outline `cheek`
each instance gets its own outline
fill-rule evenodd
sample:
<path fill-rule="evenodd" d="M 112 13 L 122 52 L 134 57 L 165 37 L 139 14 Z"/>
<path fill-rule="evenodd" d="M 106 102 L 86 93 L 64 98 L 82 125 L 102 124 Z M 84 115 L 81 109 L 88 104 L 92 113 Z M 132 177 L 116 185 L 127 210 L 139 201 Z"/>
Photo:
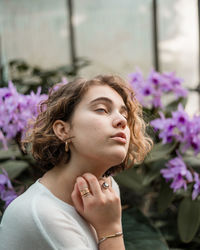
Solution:
<path fill-rule="evenodd" d="M 71 134 L 75 136 L 72 141 L 73 147 L 76 153 L 77 153 L 83 156 L 92 158 L 97 156 L 98 155 L 99 155 L 102 150 L 102 145 L 105 145 L 106 141 L 106 139 L 102 136 L 104 127 L 102 123 L 98 122 L 93 118 L 92 120 L 86 119 L 80 123 L 76 123 L 76 125 L 73 130 L 74 134 Z"/>
<path fill-rule="evenodd" d="M 105 122 L 101 121 L 93 116 L 88 116 L 86 117 L 80 117 L 80 120 L 75 122 L 76 126 L 75 125 L 72 131 L 72 136 L 74 135 L 76 138 L 76 140 L 82 142 L 84 139 L 84 143 L 92 143 L 96 140 L 98 140 L 98 136 L 100 138 L 102 138 L 103 129 L 106 127 Z"/>
<path fill-rule="evenodd" d="M 130 130 L 131 129 L 127 128 L 127 132 L 128 144 L 130 143 Z"/>

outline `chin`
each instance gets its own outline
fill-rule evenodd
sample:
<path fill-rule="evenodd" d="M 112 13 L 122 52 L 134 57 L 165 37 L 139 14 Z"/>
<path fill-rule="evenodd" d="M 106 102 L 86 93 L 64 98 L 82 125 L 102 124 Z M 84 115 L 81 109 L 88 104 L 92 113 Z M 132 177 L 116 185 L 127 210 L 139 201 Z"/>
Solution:
<path fill-rule="evenodd" d="M 108 160 L 112 163 L 110 164 L 114 166 L 117 165 L 121 164 L 125 159 L 127 154 L 127 153 L 124 149 L 124 151 L 122 150 L 117 150 L 119 151 L 111 152 L 113 153 L 108 156 L 107 154 Z"/>

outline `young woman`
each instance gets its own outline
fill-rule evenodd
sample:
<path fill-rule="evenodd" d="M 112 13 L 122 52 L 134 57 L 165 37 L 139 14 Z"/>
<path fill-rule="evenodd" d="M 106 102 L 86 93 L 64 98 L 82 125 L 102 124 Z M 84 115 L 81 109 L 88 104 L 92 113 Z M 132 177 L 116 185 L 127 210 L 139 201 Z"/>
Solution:
<path fill-rule="evenodd" d="M 98 76 L 90 80 L 79 79 L 56 88 L 50 93 L 48 99 L 40 105 L 40 112 L 31 129 L 25 142 L 32 146 L 32 154 L 38 162 L 47 172 L 24 193 L 12 202 L 5 211 L 0 228 L 0 250 L 25 250 L 29 249 L 42 250 L 52 249 L 83 250 L 125 250 L 121 221 L 121 207 L 118 187 L 113 178 L 109 176 L 127 168 L 135 162 L 141 162 L 151 147 L 151 141 L 145 134 L 145 124 L 142 118 L 142 111 L 131 90 L 121 78 L 116 76 Z"/>

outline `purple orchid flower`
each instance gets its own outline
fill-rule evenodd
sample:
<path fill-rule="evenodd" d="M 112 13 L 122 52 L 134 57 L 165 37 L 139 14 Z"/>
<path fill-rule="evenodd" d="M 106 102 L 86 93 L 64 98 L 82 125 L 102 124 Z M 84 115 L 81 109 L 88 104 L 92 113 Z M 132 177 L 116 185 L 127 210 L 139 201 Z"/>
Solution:
<path fill-rule="evenodd" d="M 4 117 L 0 121 L 0 140 L 2 143 L 4 149 L 7 149 L 7 142 L 8 140 L 16 137 L 17 133 L 21 133 L 21 134 L 25 133 L 25 129 L 28 121 L 37 115 L 37 106 L 40 101 L 46 99 L 48 96 L 41 94 L 41 88 L 38 88 L 37 93 L 31 92 L 30 95 L 23 95 L 17 92 L 16 88 L 10 80 L 7 88 L 0 88 L 0 117 Z"/>
<path fill-rule="evenodd" d="M 193 150 L 195 155 L 197 155 L 200 151 L 200 116 L 195 116 L 191 119 L 188 115 L 184 110 L 182 105 L 180 103 L 177 111 L 172 112 L 172 117 L 170 118 L 165 118 L 164 114 L 160 112 L 160 118 L 151 121 L 150 123 L 154 128 L 157 131 L 159 131 L 159 138 L 162 139 L 163 144 L 169 143 L 175 140 L 179 142 L 180 142 L 181 153 L 182 152 L 183 153 L 190 148 Z"/>
<path fill-rule="evenodd" d="M 164 73 L 162 74 L 153 70 L 152 70 L 147 78 L 148 79 L 144 79 L 142 74 L 140 71 L 133 73 L 129 75 L 130 83 L 132 87 L 136 94 L 136 97 L 140 103 L 144 106 L 148 108 L 162 108 L 163 106 L 161 98 L 163 94 L 172 93 L 177 97 L 175 98 L 186 97 L 187 95 L 187 90 L 182 87 L 182 82 L 184 81 L 180 78 L 176 77 L 174 72 L 170 73 Z"/>
<path fill-rule="evenodd" d="M 170 186 L 174 191 L 175 192 L 183 187 L 186 191 L 187 187 L 187 183 L 194 181 L 191 173 L 188 169 L 180 155 L 179 156 L 170 160 L 166 165 L 167 168 L 163 169 L 160 171 L 163 176 L 166 180 L 167 181 L 172 181 L 171 185 Z"/>
<path fill-rule="evenodd" d="M 2 170 L 3 174 L 0 174 L 0 199 L 5 202 L 5 208 L 18 196 L 13 187 L 10 180 L 8 175 L 6 171 L 3 168 Z"/>
<path fill-rule="evenodd" d="M 192 200 L 195 200 L 200 193 L 200 183 L 199 174 L 195 172 L 194 175 L 194 179 L 195 183 L 193 187 L 192 198 Z"/>

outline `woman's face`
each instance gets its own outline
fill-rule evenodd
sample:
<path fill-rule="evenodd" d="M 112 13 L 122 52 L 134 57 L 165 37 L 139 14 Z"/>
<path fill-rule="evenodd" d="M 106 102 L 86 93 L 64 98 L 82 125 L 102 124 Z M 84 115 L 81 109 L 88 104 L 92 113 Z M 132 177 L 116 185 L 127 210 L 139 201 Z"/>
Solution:
<path fill-rule="evenodd" d="M 95 85 L 91 86 L 75 109 L 72 119 L 70 134 L 73 138 L 70 144 L 70 148 L 72 155 L 79 156 L 95 161 L 102 164 L 107 164 L 110 166 L 114 166 L 123 162 L 126 156 L 128 150 L 130 138 L 130 131 L 127 125 L 127 119 L 128 113 L 122 97 L 112 88 L 106 85 Z"/>

